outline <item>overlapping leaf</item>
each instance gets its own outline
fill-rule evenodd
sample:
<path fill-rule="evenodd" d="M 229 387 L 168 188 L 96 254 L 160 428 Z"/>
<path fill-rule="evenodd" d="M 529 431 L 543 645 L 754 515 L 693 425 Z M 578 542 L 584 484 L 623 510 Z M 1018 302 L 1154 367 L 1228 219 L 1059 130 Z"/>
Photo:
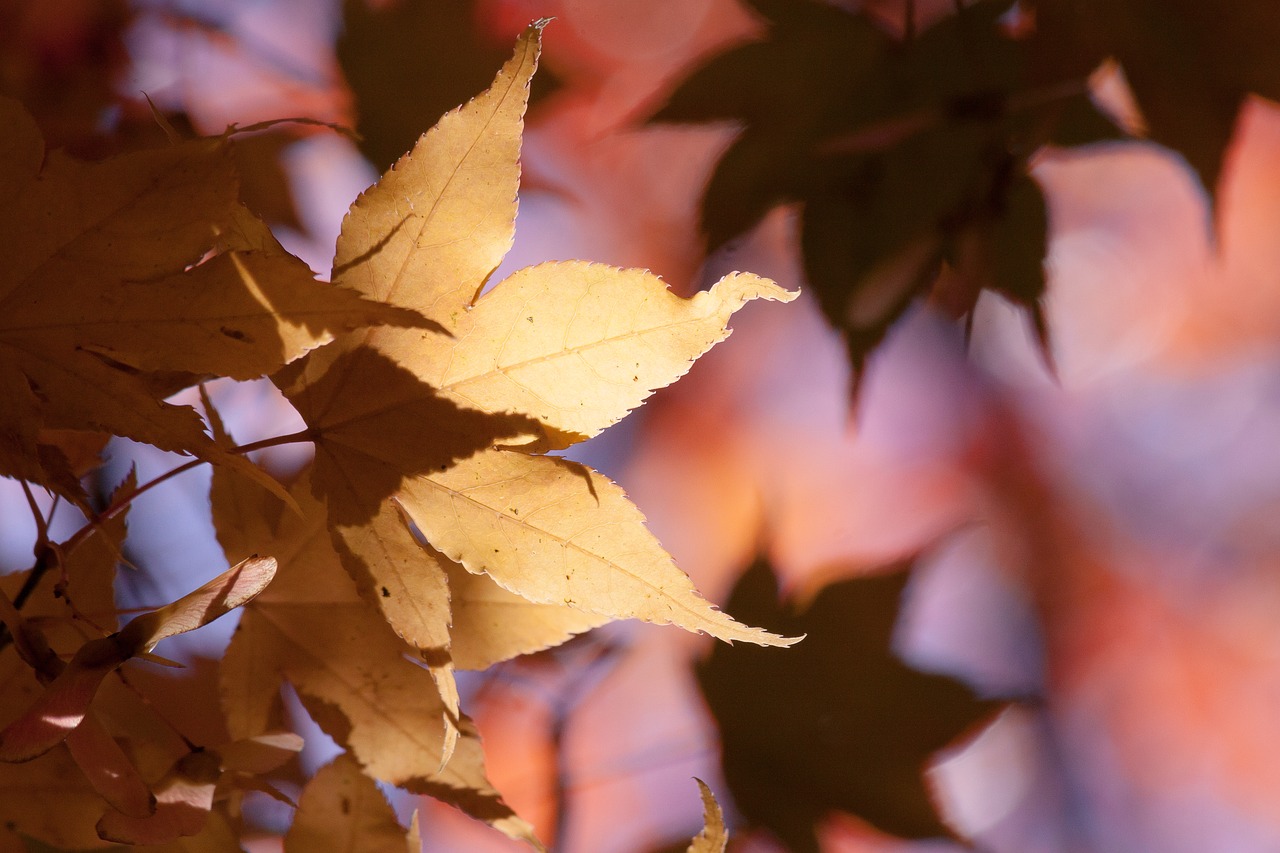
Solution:
<path fill-rule="evenodd" d="M 250 600 L 269 584 L 276 572 L 276 560 L 254 556 L 247 558 L 203 586 L 172 603 L 134 618 L 119 632 L 83 643 L 65 666 L 57 658 L 47 659 L 42 675 L 53 676 L 45 689 L 23 713 L 0 730 L 0 761 L 19 762 L 31 760 L 60 743 L 82 723 L 104 678 L 129 659 L 149 653 L 159 641 L 203 626 Z M 20 626 L 10 625 L 10 630 L 16 637 L 23 630 Z"/>
<path fill-rule="evenodd" d="M 237 205 L 235 173 L 226 140 L 198 140 L 92 163 L 80 163 L 56 151 L 46 153 L 35 124 L 16 101 L 0 101 L 0 123 L 6 128 L 0 172 L 0 249 L 6 258 L 0 289 L 0 474 L 29 479 L 78 498 L 81 493 L 71 464 L 44 432 L 50 429 L 95 431 L 125 436 L 166 449 L 230 461 L 206 436 L 196 412 L 161 401 L 174 388 L 150 381 L 152 372 L 205 374 L 250 378 L 268 373 L 344 331 L 374 323 L 426 324 L 421 317 L 313 281 L 305 265 L 279 248 L 264 227 Z"/>
<path fill-rule="evenodd" d="M 1224 153 L 1233 133 L 1240 108 L 1249 92 L 1280 101 L 1280 20 L 1273 5 L 1262 0 L 1216 4 L 1182 0 L 1023 0 L 1022 5 L 1033 12 L 1037 31 L 1034 56 L 1046 74 L 1072 68 L 1089 70 L 1103 59 L 1112 58 L 1120 63 L 1151 138 L 1181 154 L 1196 172 L 1209 196 L 1215 196 Z"/>
<path fill-rule="evenodd" d="M 717 166 L 703 197 L 702 224 L 712 250 L 750 229 L 772 208 L 783 202 L 800 202 L 805 270 L 831 323 L 844 332 L 856 369 L 914 298 L 930 295 L 959 316 L 971 310 L 982 288 L 998 291 L 1026 309 L 1041 330 L 1038 302 L 1044 291 L 1045 206 L 1027 172 L 1028 158 L 1045 143 L 1075 144 L 1117 137 L 1118 131 L 1093 108 L 1085 79 L 1093 67 L 1045 68 L 1034 63 L 1036 47 L 1016 37 L 1007 24 L 1008 4 L 985 0 L 906 40 L 885 31 L 871 18 L 812 0 L 795 3 L 758 0 L 752 4 L 771 22 L 767 38 L 718 55 L 684 82 L 654 118 L 660 121 L 734 121 L 744 128 Z M 1010 251 L 1027 261 L 1011 265 L 998 262 Z"/>
<path fill-rule="evenodd" d="M 394 812 L 372 779 L 363 774 L 358 763 L 345 753 L 319 770 L 303 790 L 294 820 L 284 840 L 284 853 L 346 853 L 350 851 L 367 851 L 371 853 L 407 853 L 406 831 L 398 822 Z"/>
<path fill-rule="evenodd" d="M 223 663 L 221 685 L 227 724 L 233 737 L 250 737 L 271 730 L 280 714 L 280 686 L 287 679 L 319 723 L 376 777 L 442 799 L 518 838 L 532 839 L 531 830 L 506 807 L 484 776 L 481 747 L 470 721 L 459 719 L 460 737 L 454 757 L 442 771 L 445 749 L 445 708 L 432 678 L 424 668 L 406 659 L 415 649 L 393 633 L 375 607 L 360 596 L 341 565 L 329 535 L 325 508 L 312 497 L 305 479 L 293 488 L 302 513 L 299 517 L 266 493 L 221 472 L 215 474 L 212 499 L 218 535 L 228 553 L 238 553 L 268 538 L 282 557 L 278 580 L 244 614 Z"/>
<path fill-rule="evenodd" d="M 616 487 L 586 469 L 523 452 L 564 446 L 605 428 L 687 370 L 691 361 L 726 335 L 728 315 L 753 298 L 787 301 L 795 296 L 754 275 L 733 275 L 692 300 L 678 299 L 653 275 L 579 263 L 547 264 L 521 271 L 480 298 L 481 289 L 512 243 L 522 118 L 540 44 L 541 22 L 529 28 L 488 92 L 448 115 L 351 207 L 338 242 L 333 279 L 368 297 L 420 312 L 442 328 L 419 330 L 380 328 L 346 335 L 276 378 L 307 423 L 318 450 L 311 485 L 325 502 L 338 553 L 366 599 L 376 603 L 400 636 L 421 650 L 448 696 L 450 643 L 447 569 L 450 559 L 537 605 L 569 606 L 611 618 L 638 617 L 772 645 L 782 640 L 738 625 L 704 601 L 643 526 L 643 518 Z M 518 643 L 490 642 L 481 659 L 544 647 L 595 622 L 554 618 Z M 399 514 L 401 506 L 435 550 L 422 550 Z M 516 546 L 494 549 L 493 536 L 518 538 Z"/>

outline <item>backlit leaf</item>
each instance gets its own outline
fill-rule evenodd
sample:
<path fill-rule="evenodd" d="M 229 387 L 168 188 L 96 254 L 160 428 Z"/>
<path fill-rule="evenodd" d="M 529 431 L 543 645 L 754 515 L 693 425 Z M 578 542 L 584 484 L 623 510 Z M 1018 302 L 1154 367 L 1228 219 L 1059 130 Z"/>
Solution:
<path fill-rule="evenodd" d="M 407 512 L 435 547 L 473 572 L 487 574 L 499 584 L 531 601 L 571 606 L 617 618 L 633 618 L 705 632 L 725 641 L 743 641 L 765 645 L 789 645 L 796 641 L 741 625 L 703 599 L 645 526 L 643 516 L 616 484 L 589 468 L 567 460 L 496 450 L 479 455 L 442 473 L 418 477 L 406 485 L 400 498 Z"/>

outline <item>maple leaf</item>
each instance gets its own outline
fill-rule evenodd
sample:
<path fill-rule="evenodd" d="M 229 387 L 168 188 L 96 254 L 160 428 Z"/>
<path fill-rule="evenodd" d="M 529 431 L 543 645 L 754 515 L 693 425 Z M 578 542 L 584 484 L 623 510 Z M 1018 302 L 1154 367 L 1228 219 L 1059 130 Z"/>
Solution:
<path fill-rule="evenodd" d="M 750 648 L 717 646 L 698 668 L 699 683 L 721 730 L 724 771 L 736 804 L 749 821 L 768 828 L 795 851 L 817 851 L 814 826 L 830 809 L 846 810 L 891 833 L 912 838 L 952 835 L 937 815 L 923 778 L 924 765 L 932 754 L 994 714 L 998 703 L 976 699 L 968 687 L 947 677 L 919 672 L 902 663 L 892 650 L 893 628 L 908 574 L 902 570 L 827 585 L 806 608 L 777 600 L 777 581 L 769 565 L 761 559 L 746 572 L 730 597 L 730 607 L 788 633 L 807 633 L 806 641 L 785 656 L 768 656 Z"/>
<path fill-rule="evenodd" d="M 723 814 L 710 788 L 702 780 L 696 779 L 704 807 L 704 829 L 692 841 L 686 853 L 725 853 L 728 841 L 728 834 L 725 826 Z"/>
<path fill-rule="evenodd" d="M 0 730 L 0 761 L 18 762 L 31 760 L 65 740 L 84 720 L 104 678 L 130 658 L 147 654 L 162 640 L 203 626 L 251 600 L 268 585 L 276 572 L 275 559 L 250 557 L 173 603 L 135 617 L 117 633 L 83 643 L 66 665 L 48 654 L 27 662 L 49 679 L 47 687 L 21 715 Z M 26 620 L 16 621 L 16 610 L 5 618 L 20 655 L 33 638 L 44 639 Z"/>
<path fill-rule="evenodd" d="M 0 580 L 0 591 L 13 599 L 24 589 L 24 621 L 37 628 L 53 652 L 70 657 L 84 642 L 88 625 L 105 632 L 116 628 L 113 582 L 128 515 L 127 510 L 99 524 L 79 546 L 67 552 L 62 544 L 49 551 L 46 558 L 66 553 L 56 566 L 47 567 L 33 585 L 30 571 L 11 574 Z M 68 734 L 66 741 L 70 756 L 94 790 L 119 812 L 142 817 L 155 809 L 155 798 L 136 768 L 98 718 L 90 711 L 78 727 Z M 136 477 L 132 471 L 113 494 L 129 493 L 136 487 Z M 20 709 L 14 708 L 5 718 L 16 716 Z"/>
<path fill-rule="evenodd" d="M 539 265 L 516 273 L 479 299 L 481 288 L 512 242 L 522 117 L 539 47 L 541 23 L 522 35 L 515 53 L 487 92 L 448 116 L 350 209 L 338 245 L 333 279 L 367 296 L 411 308 L 440 323 L 449 333 L 382 329 L 350 335 L 315 353 L 279 381 L 316 436 L 317 458 L 313 484 L 328 504 L 345 564 L 400 634 L 420 649 L 448 650 L 448 605 L 439 590 L 446 573 L 438 559 L 403 560 L 413 541 L 406 528 L 397 533 L 385 500 L 393 495 L 433 547 L 473 573 L 486 573 L 501 586 L 535 603 L 573 606 L 614 618 L 638 617 L 737 639 L 776 644 L 782 640 L 738 625 L 703 600 L 643 527 L 642 517 L 613 484 L 583 466 L 494 446 L 560 447 L 605 428 L 687 370 L 691 361 L 728 333 L 723 324 L 734 310 L 755 297 L 787 301 L 795 296 L 754 275 L 733 275 L 691 300 L 678 299 L 652 274 L 577 263 Z M 492 537 L 522 542 L 503 549 Z M 593 542 L 578 540 L 589 529 Z"/>
<path fill-rule="evenodd" d="M 1211 200 L 1216 195 L 1223 156 L 1233 134 L 1239 110 L 1249 92 L 1280 101 L 1280 76 L 1277 66 L 1280 25 L 1272 5 L 1262 0 L 1217 4 L 1179 0 L 1022 0 L 1022 5 L 1033 12 L 1036 30 L 1036 57 L 1045 69 L 1093 67 L 1109 57 L 1118 61 L 1141 112 L 1149 137 L 1181 154 L 1196 173 Z"/>
<path fill-rule="evenodd" d="M 770 209 L 787 202 L 800 202 L 800 237 L 805 271 L 831 324 L 843 332 L 856 373 L 892 324 L 917 297 L 930 296 L 959 317 L 972 310 L 983 288 L 998 291 L 1024 308 L 1048 349 L 1039 306 L 1045 283 L 1043 260 L 1047 220 L 1042 199 L 1027 173 L 1029 159 L 1043 144 L 1080 144 L 1119 137 L 1119 132 L 1092 104 L 1085 78 L 1091 69 L 1054 69 L 1052 76 L 1035 64 L 1035 48 L 1009 31 L 1004 23 L 1008 4 L 979 2 L 903 41 L 886 31 L 868 14 L 851 14 L 829 3 L 758 0 L 753 4 L 771 23 L 766 38 L 720 54 L 689 76 L 651 120 L 665 122 L 733 121 L 744 129 L 722 156 L 706 187 L 700 215 L 710 251 L 753 228 Z M 1012 250 L 1019 261 L 1013 265 L 1000 261 Z"/>
<path fill-rule="evenodd" d="M 227 139 L 203 139 L 84 164 L 56 151 L 47 153 L 33 121 L 16 101 L 0 99 L 0 119 L 7 131 L 0 148 L 0 248 L 7 258 L 0 280 L 0 474 L 32 480 L 78 500 L 83 494 L 66 455 L 42 434 L 49 429 L 105 432 L 249 469 L 211 442 L 194 410 L 161 401 L 173 388 L 158 389 L 150 378 L 161 372 L 253 378 L 270 372 L 344 331 L 375 323 L 425 324 L 423 317 L 314 281 L 305 264 L 280 249 L 263 226 L 237 204 L 235 174 Z"/>
<path fill-rule="evenodd" d="M 453 759 L 441 770 L 445 752 L 445 708 L 434 681 L 425 669 L 406 658 L 416 650 L 394 634 L 376 608 L 361 596 L 343 568 L 330 536 L 326 508 L 313 497 L 305 477 L 292 487 L 301 515 L 289 511 L 274 497 L 223 471 L 215 471 L 211 497 L 217 534 L 228 554 L 237 554 L 268 540 L 281 556 L 277 580 L 243 614 L 221 667 L 221 690 L 227 726 L 233 737 L 247 738 L 269 731 L 281 714 L 280 685 L 287 679 L 319 724 L 375 776 L 414 791 L 431 794 L 519 839 L 533 840 L 531 829 L 508 809 L 485 777 L 479 740 L 469 719 L 456 719 L 460 737 Z"/>
<path fill-rule="evenodd" d="M 101 839 L 131 844 L 160 844 L 204 833 L 209 823 L 214 802 L 224 790 L 247 776 L 256 775 L 274 769 L 295 756 L 302 748 L 303 740 L 294 733 L 276 733 L 229 743 L 217 749 L 195 748 L 180 756 L 156 784 L 154 813 L 141 816 L 124 814 L 117 810 L 109 810 L 97 821 L 96 828 Z"/>
<path fill-rule="evenodd" d="M 687 370 L 692 360 L 728 334 L 727 317 L 752 298 L 789 301 L 796 295 L 752 275 L 734 274 L 691 300 L 678 299 L 654 275 L 574 262 L 541 265 L 520 271 L 481 298 L 481 290 L 512 244 L 523 116 L 545 21 L 527 29 L 489 90 L 448 115 L 349 209 L 337 245 L 332 279 L 366 297 L 421 313 L 439 326 L 425 329 L 376 328 L 345 335 L 276 375 L 275 380 L 303 418 L 317 450 L 311 485 L 325 503 L 337 551 L 363 597 L 377 605 L 397 634 L 420 651 L 440 686 L 446 722 L 444 758 L 449 756 L 459 714 L 451 653 L 448 567 L 452 561 L 537 605 L 570 605 L 606 618 L 636 617 L 769 645 L 789 642 L 738 624 L 703 600 L 643 526 L 643 518 L 615 486 L 583 466 L 522 452 L 561 447 L 600 431 Z M 498 537 L 517 536 L 530 547 L 495 548 L 452 514 L 437 515 L 442 501 L 474 517 L 500 515 Z M 552 626 L 528 637 L 529 646 L 492 644 L 483 661 L 544 647 L 592 624 L 580 618 L 572 628 L 555 618 Z M 411 518 L 433 548 L 422 549 L 403 516 Z M 504 498 L 503 478 L 526 493 L 512 502 Z M 604 493 L 609 515 L 589 512 L 589 504 Z M 589 528 L 593 542 L 578 541 Z"/>
<path fill-rule="evenodd" d="M 284 840 L 284 853 L 340 853 L 357 850 L 373 853 L 406 853 L 409 848 L 405 829 L 398 822 L 394 812 L 372 779 L 363 773 L 358 762 L 349 755 L 343 754 L 317 772 L 302 791 L 293 822 Z"/>

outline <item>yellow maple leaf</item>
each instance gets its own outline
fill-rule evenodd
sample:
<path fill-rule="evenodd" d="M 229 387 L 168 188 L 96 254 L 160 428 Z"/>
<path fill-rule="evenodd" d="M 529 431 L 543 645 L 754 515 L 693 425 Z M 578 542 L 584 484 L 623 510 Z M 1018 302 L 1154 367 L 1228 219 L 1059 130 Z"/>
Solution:
<path fill-rule="evenodd" d="M 515 838 L 533 841 L 532 829 L 506 806 L 485 776 L 481 746 L 473 725 L 464 716 L 455 720 L 458 737 L 455 754 L 446 766 L 445 705 L 429 672 L 405 658 L 416 650 L 394 634 L 376 608 L 360 596 L 342 567 L 328 531 L 326 509 L 312 495 L 305 477 L 292 487 L 301 515 L 286 511 L 282 502 L 224 471 L 215 471 L 211 494 L 216 530 L 227 554 L 240 554 L 270 540 L 281 564 L 275 582 L 246 609 L 221 667 L 221 691 L 228 728 L 233 737 L 246 738 L 271 730 L 279 715 L 281 681 L 289 681 L 318 723 L 376 777 L 453 804 Z"/>
<path fill-rule="evenodd" d="M 161 400 L 173 387 L 158 388 L 149 378 L 154 372 L 226 376 L 244 379 L 265 375 L 345 331 L 375 323 L 428 324 L 420 315 L 364 298 L 347 289 L 316 283 L 303 263 L 280 249 L 263 226 L 236 202 L 237 182 L 227 139 L 202 139 L 85 164 L 56 151 L 47 153 L 33 121 L 17 101 L 0 98 L 0 125 L 5 128 L 4 157 L 0 159 L 0 250 L 6 259 L 0 284 L 0 473 L 34 481 L 76 498 L 82 495 L 69 459 L 43 432 L 59 429 L 109 433 L 222 462 L 229 459 L 209 440 L 195 411 Z"/>
<path fill-rule="evenodd" d="M 332 279 L 365 295 L 423 313 L 444 330 L 383 327 L 346 335 L 276 378 L 303 417 L 318 448 L 312 485 L 327 505 L 342 559 L 366 597 L 377 603 L 397 633 L 432 656 L 450 652 L 449 607 L 441 591 L 449 572 L 446 558 L 535 604 L 568 605 L 598 616 L 672 623 L 727 639 L 783 646 L 791 641 L 737 623 L 704 600 L 644 527 L 643 517 L 616 486 L 584 466 L 534 454 L 599 432 L 686 371 L 693 360 L 727 335 L 726 320 L 752 298 L 788 301 L 796 295 L 753 275 L 733 274 L 692 299 L 679 298 L 651 273 L 580 263 L 544 264 L 518 272 L 483 296 L 479 295 L 512 241 L 522 118 L 539 49 L 542 23 L 531 26 L 489 90 L 446 117 L 350 208 L 338 243 Z M 396 501 L 435 548 L 412 556 L 413 536 L 386 507 Z M 482 659 L 519 650 L 511 645 L 477 655 Z"/>
<path fill-rule="evenodd" d="M 302 791 L 293 822 L 284 839 L 284 853 L 344 853 L 358 850 L 367 853 L 405 853 L 407 832 L 398 822 L 393 810 L 372 779 L 365 775 L 356 761 L 344 753 L 317 772 Z"/>

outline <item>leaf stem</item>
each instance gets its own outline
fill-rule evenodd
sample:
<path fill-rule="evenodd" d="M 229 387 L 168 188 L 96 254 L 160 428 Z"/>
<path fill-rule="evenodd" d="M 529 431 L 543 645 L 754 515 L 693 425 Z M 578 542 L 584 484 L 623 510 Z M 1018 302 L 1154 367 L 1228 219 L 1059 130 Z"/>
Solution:
<path fill-rule="evenodd" d="M 873 122 L 854 131 L 822 142 L 818 147 L 819 153 L 825 155 L 854 155 L 886 150 L 917 135 L 955 120 L 955 113 L 965 107 L 963 99 L 953 99 L 947 103 L 929 106 Z M 995 107 L 996 117 L 1001 118 L 1081 95 L 1089 91 L 1088 79 L 1082 78 L 1064 81 L 1051 85 L 1008 94 Z"/>
<path fill-rule="evenodd" d="M 28 484 L 22 480 L 22 485 L 37 521 L 38 539 L 35 549 L 36 559 L 12 603 L 6 598 L 0 605 L 0 651 L 14 639 L 3 616 L 10 609 L 15 616 L 32 594 L 49 568 L 56 563 L 60 563 L 106 521 L 116 516 L 131 504 L 136 498 L 167 481 L 208 461 L 203 459 L 192 459 L 138 486 L 128 494 L 119 496 L 110 504 L 91 518 L 64 543 L 58 548 L 52 547 L 47 538 L 47 522 L 39 512 Z M 272 437 L 229 448 L 230 453 L 245 454 L 261 449 L 314 440 L 314 435 L 308 428 L 295 433 Z"/>
<path fill-rule="evenodd" d="M 161 474 L 149 481 L 136 487 L 132 492 L 118 497 L 69 538 L 63 547 L 64 554 L 69 554 L 85 540 L 105 521 L 114 517 L 124 510 L 138 497 L 178 475 L 202 465 L 209 460 L 193 459 Z M 236 454 L 245 454 L 262 449 L 313 440 L 313 434 L 309 429 L 290 434 L 272 437 L 230 448 L 229 452 Z"/>

